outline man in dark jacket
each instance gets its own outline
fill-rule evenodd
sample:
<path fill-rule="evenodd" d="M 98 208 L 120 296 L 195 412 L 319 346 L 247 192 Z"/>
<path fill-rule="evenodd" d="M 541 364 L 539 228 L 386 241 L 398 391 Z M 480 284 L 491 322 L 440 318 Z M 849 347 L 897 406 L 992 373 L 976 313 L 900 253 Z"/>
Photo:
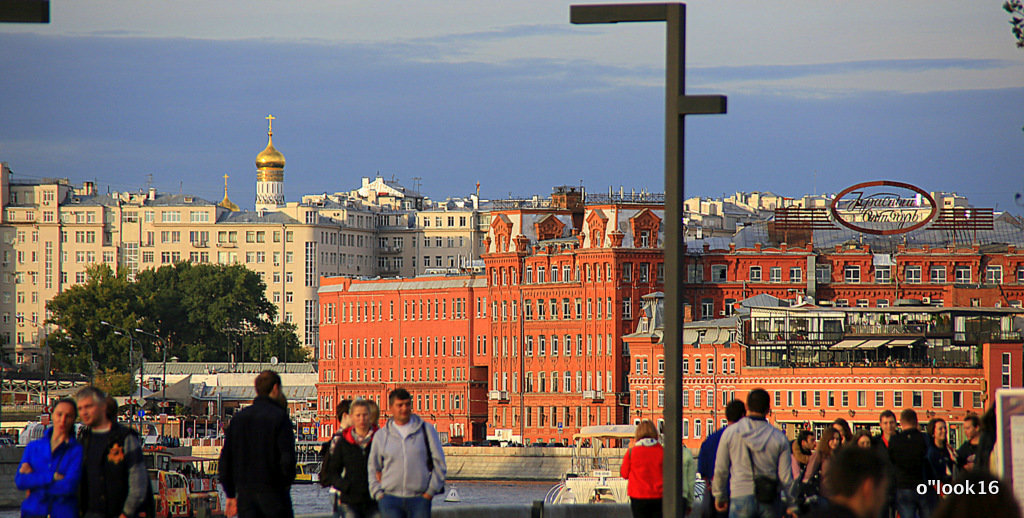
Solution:
<path fill-rule="evenodd" d="M 369 492 L 368 459 L 376 426 L 371 417 L 370 403 L 366 400 L 360 399 L 351 402 L 346 414 L 351 424 L 332 437 L 328 452 L 326 471 L 329 478 L 325 482 L 339 492 L 335 498 L 334 518 L 369 518 L 377 515 L 378 505 Z"/>
<path fill-rule="evenodd" d="M 886 463 L 886 468 L 889 472 L 890 478 L 890 482 L 893 477 L 892 472 L 892 467 L 889 461 L 889 446 L 891 439 L 897 434 L 897 419 L 895 413 L 891 410 L 886 409 L 880 413 L 879 422 L 881 432 L 872 438 L 872 448 Z M 886 518 L 895 517 L 896 507 L 895 484 L 890 483 L 888 492 L 887 503 L 882 516 Z"/>
<path fill-rule="evenodd" d="M 85 426 L 80 433 L 79 440 L 83 449 L 83 461 L 80 504 L 84 518 L 133 518 L 144 515 L 153 516 L 152 495 L 147 471 L 144 460 L 141 441 L 137 433 L 116 422 L 116 404 L 100 390 L 94 387 L 85 387 L 76 394 L 79 415 Z"/>
<path fill-rule="evenodd" d="M 707 437 L 699 449 L 697 469 L 701 477 L 705 482 L 705 501 L 703 505 L 709 506 L 710 516 L 724 516 L 727 514 L 714 510 L 714 500 L 710 490 L 714 473 L 717 452 L 721 437 L 727 427 L 742 419 L 746 414 L 746 406 L 742 400 L 732 400 L 727 405 L 725 411 L 727 425 Z"/>
<path fill-rule="evenodd" d="M 890 439 L 888 453 L 895 471 L 896 503 L 897 510 L 901 518 L 926 518 L 930 516 L 935 504 L 934 488 L 928 487 L 923 495 L 917 492 L 918 485 L 925 484 L 932 478 L 930 465 L 927 459 L 929 442 L 925 434 L 920 431 L 916 412 L 912 409 L 904 409 L 900 416 L 901 431 Z"/>
<path fill-rule="evenodd" d="M 290 489 L 296 475 L 295 437 L 282 389 L 280 376 L 272 370 L 265 370 L 255 378 L 256 396 L 252 405 L 236 413 L 229 424 L 220 457 L 220 480 L 227 498 L 225 514 L 230 517 L 237 514 L 241 518 L 293 518 Z"/>

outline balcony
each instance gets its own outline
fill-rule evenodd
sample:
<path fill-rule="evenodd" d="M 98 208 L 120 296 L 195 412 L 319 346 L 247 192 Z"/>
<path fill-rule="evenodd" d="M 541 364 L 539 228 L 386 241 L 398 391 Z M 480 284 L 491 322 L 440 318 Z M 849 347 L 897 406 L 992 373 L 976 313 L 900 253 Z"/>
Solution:
<path fill-rule="evenodd" d="M 378 245 L 377 249 L 378 253 L 383 254 L 398 254 L 402 252 L 401 247 L 390 245 Z"/>
<path fill-rule="evenodd" d="M 237 243 L 231 242 L 218 242 L 217 245 L 218 248 L 237 248 Z"/>
<path fill-rule="evenodd" d="M 595 401 L 603 401 L 604 397 L 603 391 L 587 390 L 583 390 L 583 399 L 591 399 Z"/>
<path fill-rule="evenodd" d="M 488 400 L 504 401 L 509 401 L 508 391 L 492 390 L 488 392 Z"/>
<path fill-rule="evenodd" d="M 192 241 L 192 246 L 198 248 L 205 248 L 209 247 L 209 245 L 208 241 L 194 241 L 193 243 Z"/>
<path fill-rule="evenodd" d="M 844 333 L 840 331 L 752 331 L 746 328 L 744 337 L 746 345 L 779 344 L 806 345 L 829 345 L 838 342 L 844 338 Z"/>

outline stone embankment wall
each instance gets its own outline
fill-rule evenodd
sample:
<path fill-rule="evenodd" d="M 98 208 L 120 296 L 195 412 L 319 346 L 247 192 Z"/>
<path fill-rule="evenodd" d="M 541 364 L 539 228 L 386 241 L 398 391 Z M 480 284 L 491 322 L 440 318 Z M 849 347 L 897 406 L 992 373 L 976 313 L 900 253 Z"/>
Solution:
<path fill-rule="evenodd" d="M 571 468 L 572 448 L 502 447 L 449 447 L 444 447 L 448 470 L 448 479 L 530 480 L 549 481 L 559 480 Z M 617 475 L 626 449 L 604 449 L 601 455 L 609 458 L 608 470 Z"/>
<path fill-rule="evenodd" d="M 24 496 L 24 492 L 17 490 L 14 481 L 24 449 L 24 447 L 7 446 L 9 447 L 0 447 L 0 508 L 16 508 L 20 506 Z"/>

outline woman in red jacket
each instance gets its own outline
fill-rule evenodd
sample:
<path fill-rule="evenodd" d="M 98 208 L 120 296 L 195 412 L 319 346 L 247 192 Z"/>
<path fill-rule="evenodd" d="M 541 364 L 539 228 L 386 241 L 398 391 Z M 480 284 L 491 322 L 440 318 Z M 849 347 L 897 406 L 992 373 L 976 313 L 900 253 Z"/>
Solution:
<path fill-rule="evenodd" d="M 633 446 L 625 453 L 620 472 L 622 477 L 628 480 L 627 493 L 631 501 L 631 510 L 634 518 L 662 518 L 663 472 L 663 449 L 658 439 L 659 434 L 654 424 L 649 420 L 644 420 L 637 425 Z"/>

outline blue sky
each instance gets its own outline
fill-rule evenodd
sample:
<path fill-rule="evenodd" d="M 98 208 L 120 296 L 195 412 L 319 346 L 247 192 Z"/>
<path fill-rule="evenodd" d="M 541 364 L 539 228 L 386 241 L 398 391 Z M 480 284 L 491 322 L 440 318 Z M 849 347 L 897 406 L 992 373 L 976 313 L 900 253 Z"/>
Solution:
<path fill-rule="evenodd" d="M 419 176 L 423 191 L 434 198 L 471 193 L 477 180 L 485 197 L 544 194 L 554 185 L 584 183 L 592 192 L 613 188 L 662 190 L 664 30 L 659 24 L 569 25 L 569 4 L 544 0 L 420 2 L 228 2 L 131 3 L 100 1 L 54 2 L 49 26 L 0 25 L 0 159 L 8 162 L 17 177 L 67 177 L 76 183 L 94 179 L 105 191 L 143 188 L 150 173 L 157 189 L 220 198 L 223 174 L 229 174 L 232 199 L 251 208 L 255 178 L 253 159 L 265 144 L 266 114 L 275 114 L 275 145 L 287 156 L 286 195 L 292 201 L 302 194 L 353 189 L 361 176 L 393 175 L 408 185 Z M 835 192 L 861 180 L 894 179 L 967 195 L 975 205 L 1016 211 L 1012 193 L 1024 191 L 1024 51 L 1015 49 L 1001 2 L 849 2 L 838 5 L 795 0 L 756 4 L 726 0 L 688 3 L 689 92 L 728 95 L 728 115 L 692 117 L 687 122 L 687 195 L 718 196 L 738 190 L 768 190 L 789 195 Z"/>

